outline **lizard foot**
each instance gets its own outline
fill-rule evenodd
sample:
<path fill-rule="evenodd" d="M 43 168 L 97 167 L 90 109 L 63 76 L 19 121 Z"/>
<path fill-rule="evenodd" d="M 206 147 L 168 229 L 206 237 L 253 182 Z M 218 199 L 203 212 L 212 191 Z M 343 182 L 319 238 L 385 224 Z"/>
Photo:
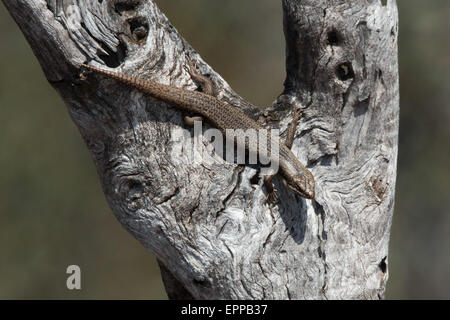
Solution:
<path fill-rule="evenodd" d="M 277 189 L 273 188 L 273 191 L 268 193 L 267 196 L 266 201 L 267 199 L 268 204 L 272 207 L 277 204 L 279 203 L 279 199 L 277 193 Z"/>
<path fill-rule="evenodd" d="M 267 197 L 266 199 L 268 203 L 271 207 L 274 205 L 276 205 L 279 201 L 277 194 L 277 190 L 274 186 L 272 180 L 273 180 L 273 176 L 266 176 L 264 179 L 264 184 L 266 188 L 267 192 Z"/>

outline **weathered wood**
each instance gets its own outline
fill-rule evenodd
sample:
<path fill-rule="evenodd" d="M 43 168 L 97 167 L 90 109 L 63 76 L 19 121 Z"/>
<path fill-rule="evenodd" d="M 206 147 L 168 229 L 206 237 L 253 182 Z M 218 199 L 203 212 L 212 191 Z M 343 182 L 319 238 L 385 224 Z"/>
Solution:
<path fill-rule="evenodd" d="M 173 27 L 152 1 L 130 0 L 103 1 L 93 0 L 2 0 L 23 31 L 50 82 L 62 96 L 92 155 L 109 205 L 122 225 L 158 257 L 170 297 L 237 299 L 374 299 L 382 297 L 387 279 L 388 243 L 393 210 L 396 169 L 399 101 L 397 54 L 397 7 L 395 1 L 323 0 L 283 0 L 287 54 L 285 91 L 270 108 L 281 120 L 272 124 L 285 131 L 294 108 L 302 107 L 304 115 L 298 126 L 293 151 L 314 174 L 317 187 L 315 201 L 302 199 L 290 192 L 276 179 L 281 204 L 271 209 L 267 204 L 265 191 L 255 169 L 226 162 L 216 155 L 212 163 L 202 163 L 189 150 L 194 139 L 207 146 L 209 142 L 203 137 L 192 137 L 192 130 L 184 126 L 181 113 L 167 105 L 99 76 L 90 76 L 87 81 L 79 77 L 79 64 L 91 60 L 114 67 L 125 73 L 192 90 L 197 89 L 185 69 L 186 55 L 197 57 L 195 52 Z M 198 57 L 201 72 L 209 75 L 216 85 L 219 96 L 255 118 L 259 115 L 259 110 L 238 96 L 220 76 Z"/>

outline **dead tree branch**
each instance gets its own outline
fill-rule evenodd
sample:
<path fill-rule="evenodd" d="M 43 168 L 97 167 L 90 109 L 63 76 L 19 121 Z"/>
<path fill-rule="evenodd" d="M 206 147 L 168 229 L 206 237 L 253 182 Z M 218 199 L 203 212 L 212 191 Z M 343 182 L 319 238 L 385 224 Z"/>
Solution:
<path fill-rule="evenodd" d="M 276 179 L 280 203 L 272 209 L 267 205 L 265 190 L 255 168 L 229 163 L 216 155 L 211 163 L 198 162 L 190 147 L 197 138 L 197 148 L 211 146 L 203 136 L 195 137 L 182 121 L 183 114 L 170 106 L 100 76 L 80 78 L 79 64 L 92 60 L 125 73 L 192 90 L 198 88 L 184 68 L 187 55 L 199 61 L 199 69 L 213 80 L 220 97 L 256 119 L 262 112 L 236 94 L 225 81 L 204 62 L 159 10 L 153 1 L 127 0 L 102 1 L 94 0 L 2 0 L 28 40 L 49 81 L 60 94 L 92 155 L 109 205 L 121 224 L 160 260 L 169 297 L 205 299 L 376 299 L 383 296 L 387 279 L 388 243 L 394 203 L 399 107 L 397 52 L 398 19 L 396 2 L 345 0 L 283 0 L 284 26 L 287 48 L 285 90 L 269 110 L 280 119 L 271 124 L 284 132 L 295 108 L 303 108 L 303 116 L 297 128 L 293 151 L 316 177 L 316 200 L 305 200 L 293 194 Z"/>

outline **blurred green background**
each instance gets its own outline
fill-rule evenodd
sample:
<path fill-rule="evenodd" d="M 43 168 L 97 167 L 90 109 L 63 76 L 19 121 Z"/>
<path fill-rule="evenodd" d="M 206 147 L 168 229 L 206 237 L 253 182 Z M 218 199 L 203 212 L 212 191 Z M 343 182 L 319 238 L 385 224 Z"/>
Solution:
<path fill-rule="evenodd" d="M 1 3 L 0 8 L 0 71 L 0 169 L 0 299 L 33 298 L 77 298 L 166 299 L 155 258 L 120 226 L 105 201 L 93 163 L 61 99 L 46 81 L 37 61 L 19 30 Z M 399 0 L 400 18 L 400 60 L 401 112 L 397 191 L 389 258 L 390 277 L 386 298 L 450 298 L 450 88 L 450 0 Z M 284 78 L 284 41 L 282 31 L 281 1 L 268 0 L 226 1 L 198 0 L 159 0 L 158 4 L 179 31 L 215 69 L 243 96 L 257 105 L 269 105 L 281 91 Z M 78 264 L 82 271 L 82 291 L 66 290 L 66 266 Z"/>

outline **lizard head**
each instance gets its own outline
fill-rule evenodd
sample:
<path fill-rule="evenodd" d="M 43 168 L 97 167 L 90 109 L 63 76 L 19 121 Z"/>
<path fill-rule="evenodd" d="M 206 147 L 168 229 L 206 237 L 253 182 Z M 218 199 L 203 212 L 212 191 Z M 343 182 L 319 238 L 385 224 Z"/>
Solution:
<path fill-rule="evenodd" d="M 299 175 L 296 175 L 288 177 L 284 176 L 284 179 L 288 188 L 303 197 L 307 199 L 314 199 L 315 195 L 315 184 L 314 179 L 311 174 L 308 175 L 303 174 Z"/>
<path fill-rule="evenodd" d="M 311 172 L 306 168 L 302 164 L 288 148 L 282 148 L 280 153 L 281 157 L 279 162 L 281 171 L 281 175 L 284 179 L 285 185 L 291 190 L 303 197 L 307 199 L 315 199 L 315 181 L 313 176 Z"/>

